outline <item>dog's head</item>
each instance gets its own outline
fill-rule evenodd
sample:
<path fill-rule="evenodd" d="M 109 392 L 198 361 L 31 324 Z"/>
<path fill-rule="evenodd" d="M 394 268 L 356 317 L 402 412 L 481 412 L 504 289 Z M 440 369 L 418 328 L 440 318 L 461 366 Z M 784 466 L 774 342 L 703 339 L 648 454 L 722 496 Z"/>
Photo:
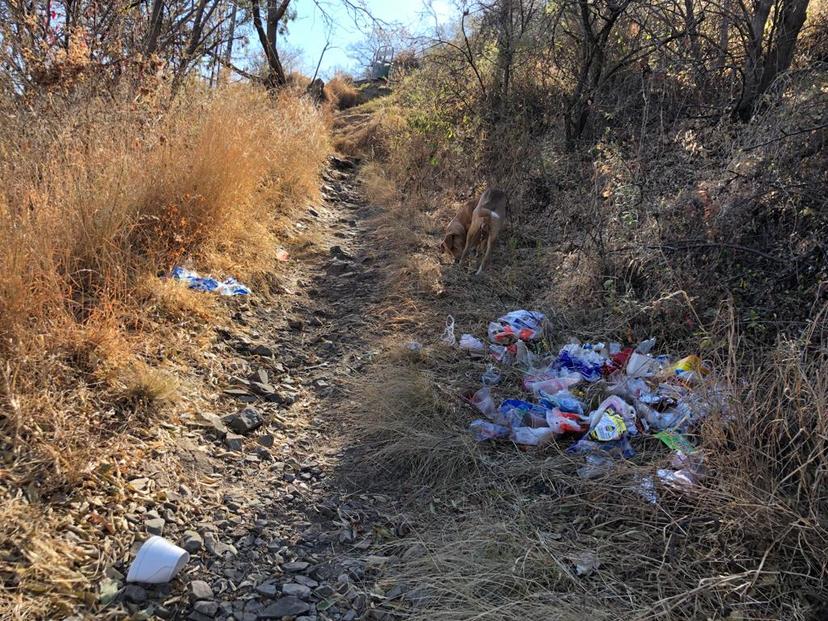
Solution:
<path fill-rule="evenodd" d="M 439 251 L 451 254 L 454 259 L 458 259 L 462 253 L 465 241 L 465 236 L 457 233 L 448 232 L 445 236 L 439 247 Z"/>
<path fill-rule="evenodd" d="M 444 238 L 439 247 L 441 252 L 447 252 L 451 254 L 456 261 L 461 255 L 465 244 L 466 232 L 462 224 L 454 220 L 448 225 Z"/>

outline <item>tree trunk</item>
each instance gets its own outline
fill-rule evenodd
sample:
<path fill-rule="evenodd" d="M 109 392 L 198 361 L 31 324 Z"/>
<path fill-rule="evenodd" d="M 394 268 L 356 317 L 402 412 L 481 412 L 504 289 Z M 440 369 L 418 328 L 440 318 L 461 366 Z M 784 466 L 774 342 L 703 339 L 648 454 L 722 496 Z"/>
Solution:
<path fill-rule="evenodd" d="M 164 4 L 163 0 L 153 0 L 150 19 L 150 23 L 145 44 L 145 55 L 148 56 L 152 54 L 157 50 L 158 40 L 160 34 L 163 17 L 164 8 Z"/>
<path fill-rule="evenodd" d="M 268 63 L 269 71 L 265 82 L 268 88 L 273 89 L 286 84 L 286 77 L 276 47 L 276 38 L 278 30 L 278 23 L 284 15 L 289 5 L 291 0 L 282 0 L 281 4 L 276 0 L 267 0 L 267 31 L 262 23 L 259 0 L 252 0 L 251 9 L 254 25 Z"/>
<path fill-rule="evenodd" d="M 228 34 L 228 38 L 224 52 L 224 65 L 228 67 L 232 64 L 232 60 L 236 23 L 238 7 L 231 0 L 229 8 L 230 14 L 230 21 Z M 217 81 L 220 81 L 222 70 L 222 66 L 219 62 Z"/>
<path fill-rule="evenodd" d="M 779 0 L 774 17 L 775 28 L 771 29 L 772 39 L 765 44 L 765 33 L 767 29 L 769 16 L 774 5 L 773 0 L 760 0 L 754 4 L 754 13 L 748 16 L 749 40 L 747 44 L 742 95 L 733 112 L 734 117 L 746 122 L 750 120 L 760 97 L 770 86 L 779 74 L 787 70 L 792 62 L 796 41 L 804 23 L 809 0 Z"/>

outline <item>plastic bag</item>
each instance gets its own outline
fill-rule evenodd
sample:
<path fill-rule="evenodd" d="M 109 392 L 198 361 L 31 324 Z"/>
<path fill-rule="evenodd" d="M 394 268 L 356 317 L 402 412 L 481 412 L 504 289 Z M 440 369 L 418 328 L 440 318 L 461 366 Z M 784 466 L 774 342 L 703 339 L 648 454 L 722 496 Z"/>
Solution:
<path fill-rule="evenodd" d="M 611 455 L 616 455 L 628 459 L 636 455 L 636 453 L 629 441 L 628 436 L 624 435 L 621 439 L 607 442 L 597 442 L 589 439 L 588 435 L 586 435 L 567 448 L 565 452 L 569 454 L 586 454 L 600 452 L 602 451 Z"/>
<path fill-rule="evenodd" d="M 576 372 L 582 376 L 585 381 L 592 382 L 596 382 L 602 378 L 602 372 L 606 359 L 599 354 L 593 351 L 591 347 L 575 344 L 571 344 L 562 348 L 559 353 L 557 360 L 557 366 L 563 369 Z"/>
<path fill-rule="evenodd" d="M 481 419 L 476 419 L 470 423 L 469 429 L 473 432 L 476 442 L 482 442 L 487 440 L 504 439 L 508 438 L 510 434 L 510 429 Z"/>
<path fill-rule="evenodd" d="M 620 439 L 625 434 L 638 435 L 635 407 L 631 406 L 618 396 L 613 395 L 604 400 L 595 411 L 590 414 L 590 438 L 604 442 Z"/>
<path fill-rule="evenodd" d="M 490 322 L 488 329 L 489 341 L 502 344 L 508 344 L 517 340 L 532 341 L 540 339 L 543 334 L 543 325 L 546 319 L 544 314 L 536 311 L 516 310 L 498 318 L 497 322 Z"/>
<path fill-rule="evenodd" d="M 484 373 L 481 378 L 482 383 L 486 386 L 490 386 L 497 385 L 501 380 L 501 375 L 494 366 L 490 364 Z"/>
<path fill-rule="evenodd" d="M 452 347 L 457 345 L 457 342 L 454 331 L 455 323 L 453 316 L 447 316 L 445 329 L 442 338 L 442 342 Z"/>
<path fill-rule="evenodd" d="M 497 410 L 503 416 L 510 416 L 510 412 L 517 412 L 523 422 L 516 426 L 542 427 L 546 426 L 546 408 L 524 401 L 516 399 L 508 399 L 503 402 Z"/>
<path fill-rule="evenodd" d="M 524 387 L 537 395 L 543 392 L 549 394 L 554 394 L 567 389 L 577 384 L 581 381 L 581 376 L 568 376 L 534 380 L 529 378 L 524 379 Z"/>
<path fill-rule="evenodd" d="M 582 403 L 568 390 L 562 390 L 551 395 L 542 390 L 540 392 L 540 403 L 545 407 L 549 409 L 553 409 L 557 408 L 563 412 L 572 413 L 583 415 L 584 411 Z"/>
<path fill-rule="evenodd" d="M 479 339 L 470 334 L 463 334 L 460 339 L 459 344 L 461 349 L 474 353 L 482 354 L 485 350 L 485 344 Z"/>
<path fill-rule="evenodd" d="M 197 272 L 188 270 L 181 267 L 175 267 L 171 273 L 171 278 L 187 283 L 188 288 L 198 291 L 207 292 L 215 292 L 224 296 L 232 296 L 251 295 L 251 290 L 237 281 L 236 279 L 229 277 L 223 281 L 219 281 L 211 277 L 201 277 Z"/>
<path fill-rule="evenodd" d="M 510 439 L 517 444 L 532 446 L 542 446 L 554 440 L 555 434 L 553 429 L 546 427 L 533 428 L 531 427 L 518 427 L 511 430 Z"/>
<path fill-rule="evenodd" d="M 589 425 L 588 419 L 575 413 L 563 412 L 557 408 L 546 411 L 546 423 L 555 433 L 559 435 L 567 433 L 580 433 L 586 430 Z"/>

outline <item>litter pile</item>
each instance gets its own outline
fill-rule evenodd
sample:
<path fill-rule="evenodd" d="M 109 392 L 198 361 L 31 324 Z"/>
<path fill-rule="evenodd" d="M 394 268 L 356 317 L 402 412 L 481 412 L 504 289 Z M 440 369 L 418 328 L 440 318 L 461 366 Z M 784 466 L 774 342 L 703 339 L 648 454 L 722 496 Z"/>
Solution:
<path fill-rule="evenodd" d="M 251 290 L 231 277 L 226 278 L 223 282 L 211 277 L 202 277 L 197 272 L 186 269 L 182 267 L 175 267 L 171 273 L 171 277 L 175 280 L 179 280 L 187 283 L 189 289 L 205 292 L 215 292 L 221 295 L 228 296 L 251 295 Z"/>
<path fill-rule="evenodd" d="M 614 459 L 633 457 L 636 453 L 629 439 L 647 435 L 657 438 L 674 451 L 673 470 L 658 470 L 661 481 L 680 486 L 696 484 L 701 474 L 701 455 L 683 435 L 713 411 L 725 408 L 722 393 L 710 380 L 710 369 L 695 354 L 675 361 L 666 355 L 652 355 L 656 339 L 648 339 L 631 348 L 617 343 L 568 343 L 556 353 L 549 350 L 544 338 L 545 317 L 542 313 L 520 310 L 509 313 L 488 325 L 489 345 L 469 334 L 461 335 L 459 346 L 474 356 L 490 358 L 501 366 L 513 366 L 523 373 L 522 387 L 529 396 L 525 398 L 510 398 L 496 405 L 491 387 L 499 383 L 501 376 L 495 364 L 490 364 L 481 379 L 484 387 L 464 398 L 486 417 L 472 421 L 469 427 L 478 441 L 507 440 L 525 447 L 543 446 L 562 436 L 578 437 L 566 450 L 570 454 L 585 455 L 586 465 L 578 470 L 580 477 L 589 478 L 600 475 Z M 453 319 L 449 318 L 443 342 L 455 343 Z M 643 480 L 642 487 L 645 492 L 649 482 Z"/>

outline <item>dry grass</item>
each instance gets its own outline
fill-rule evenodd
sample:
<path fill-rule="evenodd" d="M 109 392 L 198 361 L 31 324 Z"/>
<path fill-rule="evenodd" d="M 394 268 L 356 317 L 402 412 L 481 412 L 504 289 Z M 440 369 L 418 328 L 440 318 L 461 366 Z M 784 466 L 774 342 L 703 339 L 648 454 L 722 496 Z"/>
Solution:
<path fill-rule="evenodd" d="M 377 312 L 396 332 L 355 419 L 361 441 L 367 441 L 371 483 L 411 491 L 413 504 L 430 510 L 416 512 L 423 555 L 408 556 L 390 581 L 413 589 L 393 606 L 403 618 L 426 619 L 771 619 L 817 620 L 828 614 L 828 528 L 826 409 L 828 405 L 828 353 L 825 349 L 825 310 L 811 313 L 808 330 L 796 339 L 779 338 L 772 347 L 759 348 L 738 316 L 745 308 L 707 306 L 709 299 L 686 294 L 687 272 L 678 270 L 661 251 L 641 248 L 620 257 L 602 251 L 623 239 L 645 246 L 655 229 L 611 216 L 592 229 L 589 223 L 612 208 L 627 209 L 636 173 L 613 145 L 602 146 L 591 187 L 573 187 L 556 194 L 555 208 L 544 212 L 522 203 L 497 249 L 493 266 L 480 280 L 438 258 L 434 248 L 454 209 L 449 191 L 466 190 L 438 169 L 426 174 L 418 144 L 378 118 L 357 118 L 357 128 L 342 145 L 374 159 L 364 166 L 363 188 L 373 201 L 387 208 L 378 221 L 377 239 L 389 256 L 388 297 Z M 520 454 L 512 446 L 472 447 L 465 428 L 476 414 L 458 398 L 465 388 L 478 387 L 485 364 L 436 345 L 447 313 L 457 319 L 457 331 L 483 335 L 487 321 L 513 308 L 539 308 L 549 315 L 556 345 L 570 336 L 631 341 L 656 334 L 662 348 L 678 354 L 698 349 L 711 359 L 733 402 L 728 417 L 711 416 L 693 438 L 703 449 L 709 474 L 701 488 L 683 493 L 656 483 L 658 502 L 650 505 L 640 494 L 641 479 L 668 465 L 669 452 L 655 440 L 638 447 L 639 455 L 596 480 L 581 480 L 575 471 L 583 462 L 565 455 L 556 447 Z M 594 555 L 600 565 L 590 576 L 577 576 L 574 561 L 585 554 Z M 659 163 L 670 180 L 694 160 L 682 157 Z M 560 182 L 577 184 L 579 172 L 553 161 Z M 496 395 L 515 396 L 515 378 L 507 374 Z M 422 355 L 400 350 L 399 346 L 415 338 L 425 345 Z M 701 278 L 691 284 L 701 293 L 705 285 Z M 386 139 L 385 146 L 361 142 Z M 588 229 L 604 236 L 590 239 Z"/>
<path fill-rule="evenodd" d="M 84 499 L 102 463 L 128 471 L 132 460 L 131 437 L 152 431 L 170 403 L 182 397 L 177 368 L 212 338 L 210 326 L 224 315 L 221 301 L 158 278 L 176 264 L 187 263 L 204 272 L 255 282 L 275 264 L 274 256 L 289 216 L 317 196 L 319 176 L 329 150 L 328 129 L 319 110 L 292 91 L 274 99 L 257 88 L 235 85 L 209 92 L 194 85 L 167 108 L 155 104 L 163 97 L 132 98 L 124 95 L 60 94 L 23 105 L 11 99 L 0 102 L 3 114 L 0 130 L 0 313 L 0 421 L 4 459 L 0 493 L 4 506 L 2 583 L 10 588 L 0 598 L 0 617 L 35 618 L 58 614 L 58 602 L 68 612 L 84 591 L 80 586 L 98 567 L 79 568 L 69 546 L 56 540 L 28 538 L 24 521 L 32 520 L 45 530 L 62 531 L 71 520 L 50 502 L 57 496 Z M 45 584 L 47 574 L 67 578 Z"/>
<path fill-rule="evenodd" d="M 348 76 L 341 74 L 336 74 L 325 86 L 325 93 L 329 101 L 339 110 L 345 110 L 356 106 L 358 99 L 358 91 L 354 85 L 352 79 Z"/>

